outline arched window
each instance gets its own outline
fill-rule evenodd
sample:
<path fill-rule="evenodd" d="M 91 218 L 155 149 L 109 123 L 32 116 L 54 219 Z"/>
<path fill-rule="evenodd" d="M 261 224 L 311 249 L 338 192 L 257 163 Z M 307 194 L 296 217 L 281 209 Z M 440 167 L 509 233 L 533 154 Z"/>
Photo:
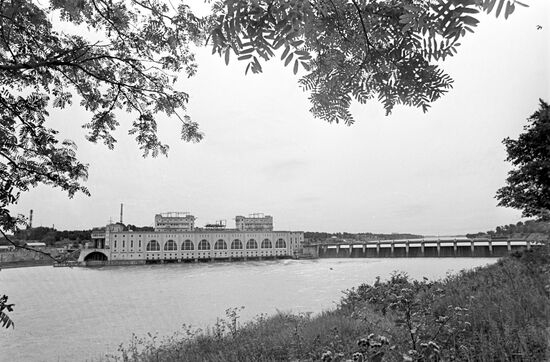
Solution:
<path fill-rule="evenodd" d="M 153 240 L 149 241 L 146 247 L 146 250 L 149 251 L 160 251 L 160 245 L 156 240 Z"/>
<path fill-rule="evenodd" d="M 194 245 L 192 241 L 190 240 L 185 240 L 182 245 L 182 250 L 194 250 Z"/>
<path fill-rule="evenodd" d="M 264 239 L 261 244 L 261 248 L 265 249 L 268 248 L 272 248 L 272 244 L 270 240 L 268 239 Z"/>
<path fill-rule="evenodd" d="M 210 250 L 211 248 L 210 244 L 206 239 L 205 241 L 204 239 L 200 241 L 198 245 L 198 250 Z"/>
<path fill-rule="evenodd" d="M 247 242 L 246 247 L 248 249 L 256 249 L 258 248 L 258 244 L 257 243 L 254 239 L 251 239 Z"/>
<path fill-rule="evenodd" d="M 220 240 L 217 240 L 214 246 L 214 249 L 227 249 L 227 243 L 222 239 L 218 239 Z"/>
<path fill-rule="evenodd" d="M 233 241 L 231 245 L 231 249 L 243 249 L 243 245 L 242 242 L 238 239 L 237 239 Z"/>
<path fill-rule="evenodd" d="M 286 248 L 286 243 L 284 239 L 281 238 L 276 241 L 276 248 Z"/>
<path fill-rule="evenodd" d="M 175 241 L 173 240 L 169 240 L 165 243 L 164 248 L 165 251 L 170 251 L 177 250 L 177 245 Z"/>

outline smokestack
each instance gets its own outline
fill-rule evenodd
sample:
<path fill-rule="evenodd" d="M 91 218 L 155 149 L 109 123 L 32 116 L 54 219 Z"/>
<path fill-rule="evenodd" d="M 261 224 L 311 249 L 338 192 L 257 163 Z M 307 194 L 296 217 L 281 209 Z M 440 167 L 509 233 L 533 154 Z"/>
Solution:
<path fill-rule="evenodd" d="M 29 228 L 32 228 L 33 215 L 33 211 L 31 208 L 30 212 L 29 221 Z"/>
<path fill-rule="evenodd" d="M 120 222 L 122 225 L 123 221 L 123 203 L 121 203 L 120 208 Z"/>

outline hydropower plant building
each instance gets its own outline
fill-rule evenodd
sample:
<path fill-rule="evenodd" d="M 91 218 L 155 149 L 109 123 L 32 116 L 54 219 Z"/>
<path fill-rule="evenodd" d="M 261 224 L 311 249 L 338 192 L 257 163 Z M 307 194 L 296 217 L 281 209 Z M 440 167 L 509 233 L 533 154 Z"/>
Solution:
<path fill-rule="evenodd" d="M 88 247 L 80 251 L 79 262 L 86 265 L 121 264 L 140 264 L 150 262 L 174 262 L 224 259 L 228 260 L 239 259 L 286 258 L 299 256 L 302 252 L 304 237 L 303 232 L 273 230 L 273 217 L 260 214 L 252 214 L 248 217 L 236 216 L 236 229 L 227 229 L 224 220 L 201 227 L 195 227 L 195 217 L 188 213 L 170 212 L 155 215 L 154 231 L 130 230 L 121 222 L 109 224 L 104 228 L 92 230 L 92 241 Z"/>

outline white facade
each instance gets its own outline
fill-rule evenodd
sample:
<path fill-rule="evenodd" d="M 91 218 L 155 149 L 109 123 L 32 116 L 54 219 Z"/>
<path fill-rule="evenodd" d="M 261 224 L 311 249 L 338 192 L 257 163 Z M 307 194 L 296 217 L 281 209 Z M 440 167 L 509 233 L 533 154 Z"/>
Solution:
<path fill-rule="evenodd" d="M 303 242 L 303 232 L 278 231 L 270 232 L 242 232 L 238 230 L 197 230 L 193 232 L 122 232 L 111 233 L 106 241 L 108 260 L 185 260 L 239 258 L 286 257 L 293 257 L 301 250 Z"/>

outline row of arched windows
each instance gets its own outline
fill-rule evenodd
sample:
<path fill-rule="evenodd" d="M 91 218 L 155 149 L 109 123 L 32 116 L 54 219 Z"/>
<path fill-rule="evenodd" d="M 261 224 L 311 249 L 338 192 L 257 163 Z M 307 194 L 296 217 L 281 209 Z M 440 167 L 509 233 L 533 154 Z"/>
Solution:
<path fill-rule="evenodd" d="M 146 247 L 146 251 L 160 251 L 161 249 L 159 242 L 155 240 L 150 240 Z M 177 243 L 173 240 L 168 240 L 164 245 L 164 251 L 174 251 L 178 250 Z M 228 246 L 224 239 L 220 239 L 215 242 L 214 247 L 215 250 L 223 250 L 228 249 Z M 181 250 L 195 250 L 195 244 L 190 240 L 186 240 L 182 243 Z M 198 244 L 198 250 L 211 250 L 211 245 L 208 241 L 203 239 Z M 261 243 L 261 249 L 270 249 L 274 247 L 270 239 L 264 239 Z M 246 244 L 246 249 L 258 249 L 258 244 L 255 239 L 250 239 Z M 230 249 L 243 249 L 243 243 L 238 239 L 232 241 Z M 278 239 L 275 244 L 275 248 L 286 248 L 286 243 L 284 239 Z"/>

